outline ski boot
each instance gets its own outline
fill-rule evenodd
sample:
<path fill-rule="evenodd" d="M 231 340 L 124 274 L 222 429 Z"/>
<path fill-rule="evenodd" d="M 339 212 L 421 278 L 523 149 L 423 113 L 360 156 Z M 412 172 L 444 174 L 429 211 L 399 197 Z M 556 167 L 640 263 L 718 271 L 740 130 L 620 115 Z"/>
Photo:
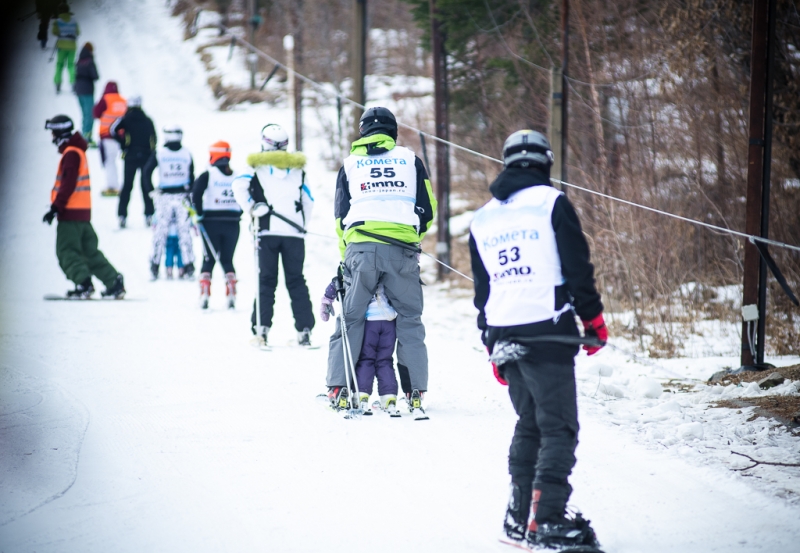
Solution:
<path fill-rule="evenodd" d="M 152 227 L 153 219 L 153 215 L 146 215 L 145 218 L 145 223 L 148 228 Z"/>
<path fill-rule="evenodd" d="M 414 389 L 411 394 L 406 394 L 406 399 L 409 411 L 414 416 L 414 420 L 428 420 L 429 417 L 426 414 L 424 409 L 421 404 L 422 400 L 424 396 L 424 392 Z"/>
<path fill-rule="evenodd" d="M 150 267 L 151 281 L 154 281 L 158 279 L 159 273 L 159 264 L 153 263 L 151 261 Z"/>
<path fill-rule="evenodd" d="M 235 273 L 230 272 L 225 274 L 226 282 L 226 291 L 227 305 L 229 309 L 235 309 L 236 293 L 236 287 L 237 281 Z M 210 273 L 209 278 L 210 280 Z"/>
<path fill-rule="evenodd" d="M 193 263 L 188 263 L 183 267 L 179 269 L 179 278 L 186 280 L 192 280 L 194 276 L 195 269 Z"/>
<path fill-rule="evenodd" d="M 260 349 L 267 351 L 270 349 L 268 343 L 268 335 L 271 328 L 266 326 L 262 326 L 258 328 L 253 327 L 253 331 L 256 336 L 257 343 Z"/>
<path fill-rule="evenodd" d="M 530 531 L 528 521 L 530 513 L 532 494 L 532 485 L 521 485 L 512 481 L 510 486 L 511 490 L 503 527 L 505 537 L 509 542 L 521 545 Z M 533 532 L 534 538 L 536 533 L 534 527 Z M 531 523 L 535 526 L 535 521 Z"/>
<path fill-rule="evenodd" d="M 298 345 L 305 347 L 311 347 L 310 337 L 311 329 L 305 328 L 297 334 Z"/>
<path fill-rule="evenodd" d="M 374 415 L 370 407 L 369 402 L 369 394 L 362 392 L 359 395 L 359 401 L 361 410 L 363 415 L 368 416 Z"/>
<path fill-rule="evenodd" d="M 391 417 L 396 418 L 401 416 L 399 411 L 397 408 L 397 396 L 393 394 L 389 394 L 380 396 L 380 402 L 379 404 L 382 410 L 387 413 Z"/>
<path fill-rule="evenodd" d="M 62 83 L 59 82 L 55 83 L 56 90 L 56 94 L 60 94 L 61 88 L 61 84 Z"/>
<path fill-rule="evenodd" d="M 560 520 L 552 522 L 541 522 L 535 532 L 529 531 L 527 538 L 528 544 L 531 548 L 548 549 L 578 549 L 582 551 L 596 551 L 600 553 L 599 544 L 594 531 L 587 520 L 578 512 L 573 520 L 564 517 Z"/>
<path fill-rule="evenodd" d="M 119 227 L 121 229 L 125 229 L 126 227 L 126 217 L 124 216 L 120 216 L 118 217 Z"/>
<path fill-rule="evenodd" d="M 76 285 L 75 289 L 67 292 L 67 297 L 71 299 L 81 300 L 84 299 L 89 299 L 95 291 L 92 282 L 91 277 L 89 277 L 82 282 Z"/>
<path fill-rule="evenodd" d="M 210 292 L 211 277 L 211 273 L 207 272 L 201 273 L 199 282 L 200 286 L 200 305 L 202 309 L 207 309 L 208 307 Z"/>
<path fill-rule="evenodd" d="M 166 273 L 166 277 L 168 280 L 172 280 L 173 278 L 173 267 L 166 267 L 165 271 Z"/>
<path fill-rule="evenodd" d="M 350 410 L 349 390 L 345 387 L 329 387 L 328 396 L 332 408 L 337 411 Z"/>
<path fill-rule="evenodd" d="M 126 291 L 124 287 L 124 281 L 122 273 L 118 273 L 112 285 L 105 290 L 101 293 L 102 297 L 111 297 L 114 299 L 119 300 L 124 298 Z"/>

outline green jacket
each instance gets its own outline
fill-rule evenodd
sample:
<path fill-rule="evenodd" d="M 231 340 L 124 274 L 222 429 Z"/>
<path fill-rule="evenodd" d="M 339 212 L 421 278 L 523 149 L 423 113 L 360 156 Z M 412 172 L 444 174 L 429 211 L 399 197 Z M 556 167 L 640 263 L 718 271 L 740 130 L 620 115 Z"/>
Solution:
<path fill-rule="evenodd" d="M 56 47 L 61 50 L 67 50 L 76 51 L 76 41 L 80 31 L 77 21 L 73 20 L 72 16 L 69 12 L 60 14 L 58 18 L 52 23 L 51 32 L 57 38 Z"/>
<path fill-rule="evenodd" d="M 369 220 L 353 224 L 346 230 L 342 222 L 350 211 L 351 201 L 348 178 L 343 167 L 339 171 L 337 179 L 334 209 L 337 233 L 340 239 L 339 246 L 343 260 L 346 245 L 351 242 L 381 242 L 380 240 L 358 233 L 357 228 L 411 244 L 419 244 L 429 229 L 436 214 L 437 204 L 428 175 L 421 160 L 415 155 L 416 187 L 416 196 L 415 209 L 420 221 L 419 227 L 386 221 Z M 352 156 L 365 156 L 383 154 L 395 148 L 396 144 L 392 138 L 383 134 L 376 134 L 354 141 L 350 152 Z"/>

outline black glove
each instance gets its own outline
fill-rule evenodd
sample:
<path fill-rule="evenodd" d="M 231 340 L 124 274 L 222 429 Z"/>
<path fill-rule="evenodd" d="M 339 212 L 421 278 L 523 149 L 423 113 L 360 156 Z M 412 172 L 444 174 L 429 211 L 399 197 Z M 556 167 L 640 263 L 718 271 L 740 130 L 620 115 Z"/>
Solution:
<path fill-rule="evenodd" d="M 48 223 L 48 225 L 51 225 L 55 217 L 56 217 L 57 211 L 55 207 L 51 207 L 49 211 L 45 214 L 42 221 Z"/>

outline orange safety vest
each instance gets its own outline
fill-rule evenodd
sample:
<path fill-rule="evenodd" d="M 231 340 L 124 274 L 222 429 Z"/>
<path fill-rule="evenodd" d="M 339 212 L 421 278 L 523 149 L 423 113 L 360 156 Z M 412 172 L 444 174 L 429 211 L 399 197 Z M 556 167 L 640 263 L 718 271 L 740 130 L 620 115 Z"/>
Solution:
<path fill-rule="evenodd" d="M 75 190 L 69 198 L 65 207 L 67 209 L 78 209 L 80 210 L 91 209 L 91 203 L 90 180 L 88 165 L 85 153 L 82 149 L 74 146 L 69 146 L 65 150 L 62 156 L 62 161 L 68 152 L 73 151 L 77 153 L 80 157 L 80 163 L 77 181 Z M 60 189 L 62 176 L 61 171 L 61 161 L 59 167 L 54 186 L 51 192 L 51 204 L 54 202 Z"/>
<path fill-rule="evenodd" d="M 106 109 L 100 117 L 100 138 L 106 138 L 110 137 L 110 127 L 115 121 L 126 113 L 127 107 L 126 100 L 117 93 L 106 93 L 103 97 L 106 103 Z"/>

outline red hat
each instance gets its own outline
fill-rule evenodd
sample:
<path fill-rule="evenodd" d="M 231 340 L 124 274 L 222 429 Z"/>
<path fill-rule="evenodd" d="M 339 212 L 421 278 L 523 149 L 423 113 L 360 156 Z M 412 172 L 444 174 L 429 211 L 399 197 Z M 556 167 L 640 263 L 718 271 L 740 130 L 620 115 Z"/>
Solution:
<path fill-rule="evenodd" d="M 210 155 L 210 159 L 209 163 L 213 164 L 217 161 L 222 158 L 231 158 L 231 149 L 229 143 L 222 141 L 218 141 L 210 146 L 209 151 Z"/>

